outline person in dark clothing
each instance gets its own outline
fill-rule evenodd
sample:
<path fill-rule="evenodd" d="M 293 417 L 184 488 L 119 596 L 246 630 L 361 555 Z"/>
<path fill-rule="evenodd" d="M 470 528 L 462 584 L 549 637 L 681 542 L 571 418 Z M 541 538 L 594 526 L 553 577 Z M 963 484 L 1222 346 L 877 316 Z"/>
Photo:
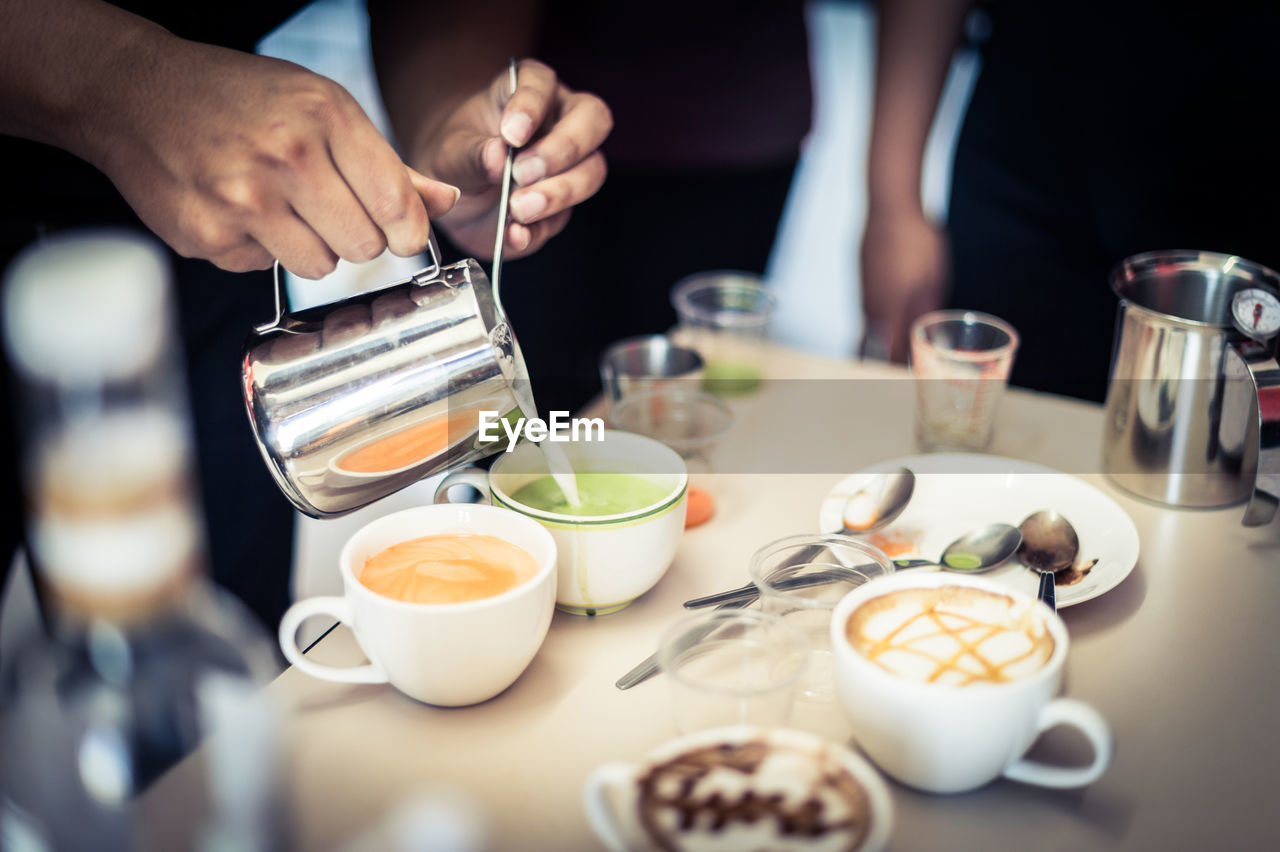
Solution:
<path fill-rule="evenodd" d="M 237 367 L 246 330 L 271 316 L 272 292 L 267 268 L 274 259 L 301 277 L 320 277 L 338 260 L 367 261 L 387 249 L 410 256 L 425 247 L 430 220 L 482 256 L 491 251 L 499 180 L 506 145 L 526 146 L 522 156 L 540 158 L 544 176 L 526 180 L 512 200 L 534 192 L 551 199 L 538 211 L 516 216 L 506 234 L 509 257 L 534 252 L 562 227 L 569 208 L 593 194 L 605 177 L 599 145 L 610 129 L 610 114 L 599 97 L 567 89 L 543 63 L 522 59 L 520 91 L 508 95 L 504 57 L 475 75 L 441 75 L 417 80 L 424 122 L 450 131 L 405 163 L 341 86 L 293 64 L 249 53 L 260 38 L 303 5 L 299 2 L 174 3 L 140 0 L 112 5 L 94 0 L 11 0 L 0 7 L 0 151 L 11 172 L 28 178 L 7 185 L 0 211 L 0 266 L 41 235 L 87 224 L 149 228 L 172 247 L 197 438 L 213 578 L 241 598 L 270 627 L 287 606 L 293 513 L 265 470 L 245 418 Z M 0 435 L 0 481 L 9 505 L 21 506 L 11 405 L 6 405 Z M 8 512 L 0 545 L 0 581 L 23 529 L 21 514 Z M 420 3 L 379 3 L 374 20 L 392 28 Z M 413 61 L 418 45 L 408 38 L 379 60 L 389 68 Z M 436 157 L 430 178 L 420 168 L 424 155 Z M 487 226 L 488 248 L 476 243 Z M 465 6 L 478 15 L 483 3 Z"/>
<path fill-rule="evenodd" d="M 944 305 L 990 312 L 1010 321 L 1022 334 L 1011 380 L 1021 386 L 1099 401 L 1105 395 L 1117 302 L 1109 287 L 1109 271 L 1126 256 L 1158 249 L 1197 249 L 1236 254 L 1274 268 L 1280 261 L 1280 210 L 1271 201 L 1280 189 L 1280 165 L 1260 118 L 1280 94 L 1280 77 L 1271 66 L 1269 43 L 1280 22 L 1280 10 L 1269 4 L 1227 2 L 1208 7 L 1129 0 L 1041 3 L 995 2 L 984 5 L 990 34 L 981 44 L 982 67 L 957 141 L 946 231 L 927 221 L 919 204 L 919 174 L 926 133 L 971 0 L 891 0 L 881 4 L 876 102 L 869 163 L 869 214 L 863 242 L 863 289 L 868 328 L 898 360 L 905 360 L 907 329 L 914 316 Z"/>
<path fill-rule="evenodd" d="M 600 3 L 595 0 L 546 0 L 492 17 L 493 38 L 544 59 L 565 79 L 587 86 L 609 104 L 616 126 L 602 146 L 610 175 L 598 194 L 577 208 L 556 239 L 534 255 L 511 262 L 503 271 L 503 300 L 530 371 L 536 401 L 542 410 L 576 411 L 599 390 L 598 358 L 605 347 L 622 337 L 666 332 L 677 320 L 667 294 L 681 276 L 712 269 L 765 271 L 812 111 L 808 42 L 802 0 L 657 0 L 641 4 Z M 433 134 L 417 129 L 416 82 L 475 58 L 449 46 L 462 30 L 450 16 L 420 7 L 418 24 L 396 32 L 372 22 L 374 58 L 395 55 L 389 48 L 407 32 L 434 33 L 435 46 L 416 53 L 417 65 L 400 65 L 398 75 L 379 64 L 380 83 L 396 133 L 411 151 L 413 139 L 430 140 Z M 493 62 L 502 55 L 497 48 L 479 46 Z"/>

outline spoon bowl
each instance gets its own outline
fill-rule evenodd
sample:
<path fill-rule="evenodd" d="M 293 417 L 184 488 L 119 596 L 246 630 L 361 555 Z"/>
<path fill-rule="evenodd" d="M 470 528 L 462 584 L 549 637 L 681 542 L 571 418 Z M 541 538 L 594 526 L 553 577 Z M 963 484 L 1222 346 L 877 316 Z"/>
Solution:
<path fill-rule="evenodd" d="M 1027 566 L 1040 573 L 1040 581 L 1037 594 L 1040 600 L 1056 612 L 1056 572 L 1072 567 L 1079 552 L 1079 538 L 1072 525 L 1058 512 L 1051 510 L 1041 510 L 1030 515 L 1018 526 L 1023 538 L 1018 550 L 1018 558 Z"/>
<path fill-rule="evenodd" d="M 1017 527 L 1002 523 L 994 523 L 969 532 L 950 543 L 936 562 L 927 560 L 912 559 L 894 560 L 898 568 L 911 568 L 929 565 L 936 565 L 946 570 L 962 573 L 983 573 L 1001 565 L 1017 553 L 1023 537 Z"/>
<path fill-rule="evenodd" d="M 1033 513 L 1023 520 L 1018 528 L 1023 538 L 1017 552 L 1019 559 L 1029 567 L 1039 571 L 1056 572 L 1072 566 L 1079 552 L 1079 538 L 1073 526 L 1058 511 L 1044 510 Z"/>
<path fill-rule="evenodd" d="M 902 514 L 911 499 L 915 485 L 915 474 L 904 466 L 879 475 L 848 498 L 842 511 L 842 528 L 836 531 L 851 535 L 862 535 L 882 528 L 890 524 Z"/>

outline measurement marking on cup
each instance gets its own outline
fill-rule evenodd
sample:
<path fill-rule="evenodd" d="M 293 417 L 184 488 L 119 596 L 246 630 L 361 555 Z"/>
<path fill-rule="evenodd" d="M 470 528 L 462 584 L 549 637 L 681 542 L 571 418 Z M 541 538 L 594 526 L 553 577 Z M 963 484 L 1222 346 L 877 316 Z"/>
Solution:
<path fill-rule="evenodd" d="M 483 443 L 502 441 L 505 433 L 507 444 L 505 452 L 512 452 L 521 436 L 536 444 L 546 440 L 557 443 L 584 441 L 604 441 L 604 422 L 602 418 L 569 418 L 569 411 L 551 411 L 549 421 L 536 417 L 530 418 L 520 417 L 513 422 L 504 418 L 495 410 L 481 410 L 478 419 L 478 440 Z"/>

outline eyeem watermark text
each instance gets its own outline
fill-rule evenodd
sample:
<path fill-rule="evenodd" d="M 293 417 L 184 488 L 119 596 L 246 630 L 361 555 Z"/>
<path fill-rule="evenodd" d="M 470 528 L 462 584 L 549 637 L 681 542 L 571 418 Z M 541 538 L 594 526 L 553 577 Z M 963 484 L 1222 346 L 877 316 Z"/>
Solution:
<path fill-rule="evenodd" d="M 570 418 L 568 411 L 551 411 L 549 420 L 519 417 L 514 423 L 501 417 L 496 410 L 486 410 L 479 413 L 478 441 L 485 443 L 500 441 L 505 433 L 507 442 L 505 452 L 512 452 L 522 434 L 529 441 L 537 443 L 547 440 L 554 442 L 604 441 L 604 422 L 602 418 Z"/>

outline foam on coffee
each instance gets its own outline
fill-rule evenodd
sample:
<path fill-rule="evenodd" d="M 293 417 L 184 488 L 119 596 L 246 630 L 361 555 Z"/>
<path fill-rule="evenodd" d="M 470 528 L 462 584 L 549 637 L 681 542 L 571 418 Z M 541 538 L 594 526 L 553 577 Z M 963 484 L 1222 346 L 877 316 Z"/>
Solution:
<path fill-rule="evenodd" d="M 858 850 L 871 828 L 871 805 L 866 790 L 831 753 L 756 739 L 739 743 L 723 743 L 689 750 L 652 767 L 637 781 L 640 822 L 653 843 L 662 849 L 707 852 L 749 849 L 794 850 Z"/>
<path fill-rule="evenodd" d="M 533 578 L 538 572 L 538 564 L 527 551 L 503 539 L 493 536 L 455 533 L 426 536 L 398 543 L 368 558 L 357 574 L 359 581 L 374 592 L 400 601 L 431 604 L 456 603 L 490 597 L 503 593 Z"/>
<path fill-rule="evenodd" d="M 1042 668 L 1053 653 L 1054 643 L 1042 611 L 1031 601 L 1021 602 L 1010 596 L 961 585 L 898 590 L 869 600 L 853 612 L 846 623 L 846 636 L 853 647 L 863 656 L 888 671 L 911 680 L 961 686 L 978 683 L 1002 683 L 1026 676 Z"/>

